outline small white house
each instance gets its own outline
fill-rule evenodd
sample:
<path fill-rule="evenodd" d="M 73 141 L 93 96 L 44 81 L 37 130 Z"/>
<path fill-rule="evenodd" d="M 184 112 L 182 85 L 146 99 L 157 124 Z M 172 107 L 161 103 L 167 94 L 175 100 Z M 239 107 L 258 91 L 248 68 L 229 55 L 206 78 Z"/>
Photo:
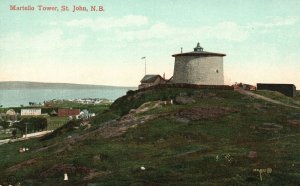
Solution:
<path fill-rule="evenodd" d="M 85 109 L 81 111 L 80 114 L 76 115 L 76 119 L 87 119 L 91 117 L 95 117 L 95 113 L 89 113 L 89 111 Z"/>
<path fill-rule="evenodd" d="M 21 116 L 34 116 L 41 115 L 41 108 L 29 108 L 25 109 L 21 109 Z"/>

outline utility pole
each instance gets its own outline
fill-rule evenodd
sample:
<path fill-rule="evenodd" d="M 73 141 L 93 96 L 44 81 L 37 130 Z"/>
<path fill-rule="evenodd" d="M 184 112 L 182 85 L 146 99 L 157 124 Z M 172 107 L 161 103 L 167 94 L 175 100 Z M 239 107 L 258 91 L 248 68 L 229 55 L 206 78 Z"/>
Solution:
<path fill-rule="evenodd" d="M 26 121 L 25 126 L 26 124 L 26 129 L 25 138 L 27 138 L 27 127 L 28 123 Z"/>

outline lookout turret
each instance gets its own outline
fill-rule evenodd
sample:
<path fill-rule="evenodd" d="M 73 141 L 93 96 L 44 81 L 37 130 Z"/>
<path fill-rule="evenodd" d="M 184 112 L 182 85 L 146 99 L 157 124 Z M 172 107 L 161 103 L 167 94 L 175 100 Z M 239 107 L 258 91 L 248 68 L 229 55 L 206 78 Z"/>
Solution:
<path fill-rule="evenodd" d="M 200 45 L 200 43 L 198 42 L 196 47 L 194 49 L 195 52 L 199 51 L 203 51 L 203 49 Z"/>

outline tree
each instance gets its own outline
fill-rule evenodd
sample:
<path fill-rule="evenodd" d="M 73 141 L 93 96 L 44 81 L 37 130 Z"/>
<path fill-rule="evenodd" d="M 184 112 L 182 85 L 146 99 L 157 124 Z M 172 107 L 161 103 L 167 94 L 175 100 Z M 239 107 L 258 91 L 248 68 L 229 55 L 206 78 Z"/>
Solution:
<path fill-rule="evenodd" d="M 13 138 L 16 138 L 17 133 L 17 129 L 13 129 L 12 132 Z"/>
<path fill-rule="evenodd" d="M 0 126 L 4 127 L 3 128 L 3 129 L 7 129 L 9 126 L 9 122 L 4 121 L 0 121 Z"/>
<path fill-rule="evenodd" d="M 30 133 L 34 132 L 41 131 L 47 128 L 47 119 L 45 118 L 37 117 L 33 117 L 31 118 L 25 118 L 23 119 L 19 122 L 14 124 L 14 127 L 18 129 L 24 134 L 26 133 L 26 124 L 27 126 L 27 133 Z"/>

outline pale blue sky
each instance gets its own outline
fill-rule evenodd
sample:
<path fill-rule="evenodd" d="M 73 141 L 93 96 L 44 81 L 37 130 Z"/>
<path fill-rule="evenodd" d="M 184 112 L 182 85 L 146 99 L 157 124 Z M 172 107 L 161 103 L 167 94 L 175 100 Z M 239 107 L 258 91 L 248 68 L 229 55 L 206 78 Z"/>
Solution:
<path fill-rule="evenodd" d="M 275 0 L 262 1 L 258 0 L 218 0 L 213 1 L 191 0 L 153 0 L 149 1 L 133 0 L 63 0 L 2 0 L 0 7 L 0 81 L 16 80 L 31 81 L 60 82 L 132 86 L 137 86 L 144 73 L 144 64 L 140 57 L 147 56 L 148 74 L 161 74 L 165 72 L 167 77 L 172 77 L 174 60 L 171 55 L 180 51 L 181 46 L 184 52 L 191 51 L 199 41 L 206 51 L 226 53 L 228 55 L 224 59 L 225 83 L 230 84 L 237 82 L 251 83 L 262 82 L 294 83 L 299 89 L 300 81 L 298 73 L 300 65 L 299 61 L 300 57 L 300 1 L 296 0 L 283 1 Z M 71 10 L 74 4 L 88 7 L 100 5 L 104 6 L 105 11 L 101 13 L 89 12 L 42 12 L 37 10 L 37 5 L 48 5 L 60 7 L 66 4 Z M 35 7 L 36 11 L 9 11 L 9 5 L 25 6 L 30 5 Z"/>

